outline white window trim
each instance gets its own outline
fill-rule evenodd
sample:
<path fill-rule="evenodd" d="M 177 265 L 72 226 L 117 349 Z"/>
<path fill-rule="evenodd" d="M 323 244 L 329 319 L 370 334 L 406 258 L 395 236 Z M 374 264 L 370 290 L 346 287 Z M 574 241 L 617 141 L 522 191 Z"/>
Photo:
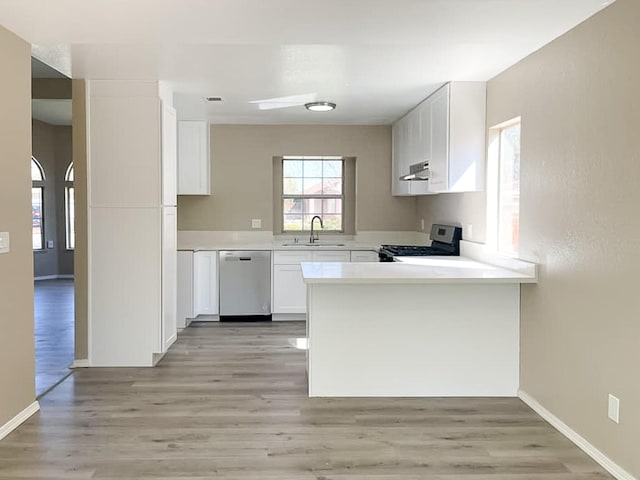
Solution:
<path fill-rule="evenodd" d="M 520 116 L 514 118 L 491 127 L 488 134 L 487 175 L 486 179 L 487 197 L 486 201 L 487 209 L 487 221 L 486 244 L 489 249 L 501 255 L 513 258 L 519 258 L 519 252 L 508 252 L 499 250 L 498 240 L 499 230 L 499 198 L 500 186 L 499 182 L 500 162 L 500 146 L 501 131 L 511 126 L 522 123 Z"/>
<path fill-rule="evenodd" d="M 286 230 L 284 227 L 284 204 L 287 199 L 333 199 L 340 199 L 342 207 L 341 210 L 341 224 L 342 228 L 338 230 L 326 230 L 324 234 L 343 234 L 345 231 L 345 158 L 342 156 L 282 156 L 282 184 L 281 199 L 282 211 L 281 215 L 282 229 L 282 233 L 287 235 L 294 234 L 308 234 L 311 230 Z M 305 194 L 296 195 L 284 194 L 284 160 L 340 160 L 342 163 L 342 195 L 333 194 L 319 195 L 303 195 Z M 320 233 L 319 229 L 316 233 Z"/>
<path fill-rule="evenodd" d="M 75 194 L 75 188 L 74 181 L 68 180 L 70 173 L 73 172 L 75 179 L 75 174 L 73 162 L 70 163 L 66 170 L 64 179 L 64 209 L 65 219 L 64 217 L 65 225 L 65 249 L 68 251 L 73 251 L 75 248 L 75 237 L 73 240 L 74 245 L 71 247 L 69 246 L 70 242 L 71 229 L 70 228 L 69 205 L 70 188 L 74 188 L 74 196 Z M 75 217 L 74 222 L 75 224 Z"/>
<path fill-rule="evenodd" d="M 32 156 L 31 160 L 33 164 L 34 162 L 40 172 L 41 180 L 34 180 L 32 177 L 32 188 L 39 188 L 41 192 L 41 210 L 40 214 L 41 216 L 40 220 L 41 230 L 41 248 L 34 248 L 32 243 L 32 251 L 37 252 L 42 252 L 46 250 L 45 225 L 45 185 L 46 177 L 44 169 L 41 164 L 36 158 Z M 33 237 L 32 242 L 33 244 Z"/>

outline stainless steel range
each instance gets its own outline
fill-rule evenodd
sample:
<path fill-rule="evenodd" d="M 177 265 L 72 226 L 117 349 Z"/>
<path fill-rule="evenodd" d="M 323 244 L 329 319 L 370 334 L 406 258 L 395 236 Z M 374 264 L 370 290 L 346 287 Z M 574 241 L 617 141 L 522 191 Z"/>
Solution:
<path fill-rule="evenodd" d="M 460 242 L 462 235 L 462 228 L 454 226 L 437 224 L 433 224 L 430 233 L 430 238 L 432 242 L 430 246 L 398 245 L 382 245 L 379 254 L 379 262 L 394 262 L 394 257 L 403 256 L 459 256 L 460 252 Z"/>

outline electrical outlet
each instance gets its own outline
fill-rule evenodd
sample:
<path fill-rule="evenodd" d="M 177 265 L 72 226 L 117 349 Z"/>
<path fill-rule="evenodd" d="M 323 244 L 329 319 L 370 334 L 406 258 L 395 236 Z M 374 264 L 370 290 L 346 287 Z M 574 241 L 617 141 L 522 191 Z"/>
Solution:
<path fill-rule="evenodd" d="M 53 249 L 54 247 L 54 241 L 52 240 L 48 240 L 47 243 L 47 248 L 49 249 Z"/>
<path fill-rule="evenodd" d="M 0 232 L 0 253 L 8 253 L 10 250 L 10 237 L 9 232 Z"/>
<path fill-rule="evenodd" d="M 420 226 L 422 232 L 423 231 L 424 231 L 425 226 L 424 219 L 421 219 L 420 222 L 421 228 Z"/>
<path fill-rule="evenodd" d="M 608 402 L 608 417 L 616 423 L 619 423 L 619 416 L 620 400 L 616 397 L 610 394 L 609 393 Z"/>
<path fill-rule="evenodd" d="M 261 219 L 252 219 L 251 223 L 251 227 L 255 229 L 257 229 L 261 228 Z"/>

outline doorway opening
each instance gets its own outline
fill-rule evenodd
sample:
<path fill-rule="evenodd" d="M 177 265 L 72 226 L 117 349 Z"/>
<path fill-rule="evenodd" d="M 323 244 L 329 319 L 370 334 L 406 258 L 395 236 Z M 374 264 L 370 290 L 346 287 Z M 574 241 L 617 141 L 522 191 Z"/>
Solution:
<path fill-rule="evenodd" d="M 75 334 L 74 299 L 75 295 L 74 280 L 75 221 L 74 180 L 71 121 L 71 79 L 37 59 L 32 57 L 32 219 L 34 274 L 35 387 L 37 397 L 42 396 L 71 374 L 70 367 L 74 360 L 74 338 Z"/>

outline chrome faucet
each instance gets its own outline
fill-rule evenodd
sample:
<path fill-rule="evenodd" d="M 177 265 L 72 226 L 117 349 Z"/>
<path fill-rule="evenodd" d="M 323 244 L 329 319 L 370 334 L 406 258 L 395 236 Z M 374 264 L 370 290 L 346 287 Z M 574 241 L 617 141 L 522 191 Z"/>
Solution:
<path fill-rule="evenodd" d="M 309 243 L 313 243 L 319 239 L 317 232 L 314 236 L 314 222 L 317 218 L 320 222 L 320 227 L 323 228 L 323 222 L 320 216 L 317 215 L 312 218 L 311 223 L 311 231 L 310 236 Z"/>

